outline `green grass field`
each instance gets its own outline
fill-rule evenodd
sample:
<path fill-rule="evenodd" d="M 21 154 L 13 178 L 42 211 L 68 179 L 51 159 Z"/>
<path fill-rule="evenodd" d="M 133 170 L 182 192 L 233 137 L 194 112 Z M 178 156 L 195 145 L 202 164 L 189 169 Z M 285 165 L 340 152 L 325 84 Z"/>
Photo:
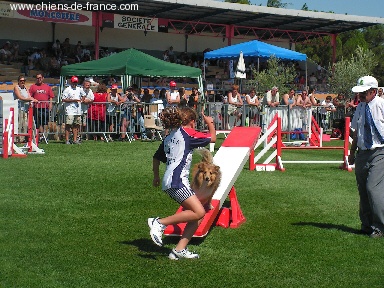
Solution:
<path fill-rule="evenodd" d="M 41 146 L 46 151 L 46 155 L 30 155 L 24 159 L 0 159 L 0 228 L 0 287 L 384 287 L 384 239 L 373 239 L 359 234 L 358 197 L 354 174 L 338 169 L 338 164 L 325 164 L 311 165 L 285 164 L 286 172 L 251 172 L 246 165 L 235 184 L 238 197 L 246 222 L 238 229 L 213 228 L 205 239 L 193 239 L 189 249 L 199 252 L 201 258 L 196 260 L 171 261 L 167 257 L 178 238 L 166 236 L 164 248 L 155 246 L 150 239 L 147 217 L 164 216 L 175 212 L 178 206 L 158 188 L 152 187 L 152 156 L 160 142 L 106 143 L 89 141 L 78 146 L 52 142 Z M 342 160 L 342 151 L 306 151 L 285 152 L 287 159 L 318 159 Z"/>

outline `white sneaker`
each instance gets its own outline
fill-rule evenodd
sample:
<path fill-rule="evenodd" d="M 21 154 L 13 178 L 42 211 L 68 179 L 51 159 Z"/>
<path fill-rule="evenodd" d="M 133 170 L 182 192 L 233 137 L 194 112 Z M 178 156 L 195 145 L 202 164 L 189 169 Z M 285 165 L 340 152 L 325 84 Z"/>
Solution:
<path fill-rule="evenodd" d="M 176 251 L 174 248 L 169 255 L 169 259 L 174 260 L 179 260 L 180 258 L 195 259 L 199 258 L 199 255 L 196 253 L 194 253 L 189 251 L 188 248 L 186 248 L 180 251 Z"/>
<path fill-rule="evenodd" d="M 155 218 L 148 218 L 148 225 L 150 229 L 150 234 L 151 238 L 156 245 L 161 246 L 163 245 L 162 240 L 162 236 L 166 226 L 158 222 L 159 217 Z"/>

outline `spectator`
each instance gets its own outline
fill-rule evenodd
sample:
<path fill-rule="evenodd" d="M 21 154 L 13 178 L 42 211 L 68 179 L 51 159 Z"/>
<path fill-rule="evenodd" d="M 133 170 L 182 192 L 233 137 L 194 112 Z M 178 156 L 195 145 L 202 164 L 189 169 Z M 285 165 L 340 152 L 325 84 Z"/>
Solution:
<path fill-rule="evenodd" d="M 30 51 L 28 50 L 25 51 L 25 56 L 23 56 L 23 62 L 21 68 L 21 73 L 24 73 L 25 76 L 29 76 L 29 61 Z"/>
<path fill-rule="evenodd" d="M 178 92 L 180 96 L 180 100 L 179 107 L 186 107 L 188 102 L 188 99 L 185 88 L 183 87 L 182 87 L 178 89 Z"/>
<path fill-rule="evenodd" d="M 110 78 L 109 76 L 108 83 L 107 85 L 109 86 L 113 86 L 111 85 L 117 84 L 117 83 L 116 79 L 112 76 Z"/>
<path fill-rule="evenodd" d="M 149 93 L 149 89 L 148 88 L 144 88 L 143 90 L 144 92 L 142 98 L 141 97 L 141 102 L 146 103 L 150 103 L 151 99 L 152 99 L 152 95 Z"/>
<path fill-rule="evenodd" d="M 315 118 L 318 123 L 320 123 L 321 122 L 320 115 L 319 116 L 320 112 L 318 106 L 320 106 L 320 101 L 316 98 L 315 93 L 316 90 L 314 88 L 310 88 L 308 91 L 308 98 L 310 99 L 312 108 L 312 114 Z"/>
<path fill-rule="evenodd" d="M 340 93 L 334 98 L 333 99 L 333 103 L 335 107 L 343 107 L 344 109 L 346 102 L 346 100 L 344 94 Z"/>
<path fill-rule="evenodd" d="M 155 88 L 153 92 L 152 97 L 150 103 L 157 103 L 162 100 L 160 98 L 160 93 L 159 89 Z"/>
<path fill-rule="evenodd" d="M 309 84 L 310 88 L 315 88 L 317 83 L 317 79 L 315 75 L 315 73 L 312 73 L 309 78 Z"/>
<path fill-rule="evenodd" d="M 378 87 L 378 91 L 377 96 L 382 97 L 380 98 L 384 98 L 383 89 L 381 86 L 379 89 Z"/>
<path fill-rule="evenodd" d="M 90 128 L 91 132 L 95 132 L 93 136 L 94 141 L 98 140 L 98 133 L 105 131 L 105 122 L 106 106 L 106 102 L 108 94 L 106 84 L 102 83 L 98 85 L 96 93 L 94 93 L 94 102 L 90 106 L 88 110 L 88 116 L 91 122 L 91 126 Z M 101 138 L 102 142 L 104 140 L 102 136 Z"/>
<path fill-rule="evenodd" d="M 45 51 L 46 50 L 41 50 L 40 53 L 40 59 L 38 61 L 40 68 L 41 69 L 48 75 L 48 78 L 50 75 L 50 65 L 51 61 L 50 57 L 48 57 Z"/>
<path fill-rule="evenodd" d="M 344 94 L 340 93 L 333 99 L 333 103 L 336 108 L 336 118 L 341 119 L 344 121 L 345 116 L 346 100 Z"/>
<path fill-rule="evenodd" d="M 75 48 L 75 62 L 78 63 L 82 62 L 82 58 L 83 46 L 81 45 L 81 41 L 78 41 L 78 42 Z"/>
<path fill-rule="evenodd" d="M 57 59 L 62 57 L 62 51 L 60 41 L 58 38 L 52 46 L 52 50 L 54 55 Z"/>
<path fill-rule="evenodd" d="M 306 79 L 303 74 L 300 78 L 299 83 L 299 90 L 305 90 L 306 83 Z"/>
<path fill-rule="evenodd" d="M 65 38 L 65 39 L 61 46 L 62 48 L 62 52 L 63 56 L 65 56 L 70 57 L 71 55 L 71 51 L 70 40 L 69 38 Z"/>
<path fill-rule="evenodd" d="M 279 100 L 279 96 L 278 87 L 274 86 L 272 89 L 267 92 L 265 97 L 264 104 L 270 107 L 276 107 L 280 104 Z"/>
<path fill-rule="evenodd" d="M 107 111 L 106 116 L 107 114 L 107 120 L 108 132 L 112 133 L 117 126 L 117 111 L 121 103 L 119 97 L 120 96 L 118 92 L 117 91 L 118 87 L 116 84 L 112 84 L 110 93 L 108 93 L 107 100 L 108 104 L 107 105 Z M 112 139 L 110 135 L 108 135 L 108 140 L 112 141 Z"/>
<path fill-rule="evenodd" d="M 80 130 L 81 121 L 81 117 L 82 113 L 81 108 L 82 97 L 84 97 L 85 93 L 82 88 L 77 86 L 78 82 L 78 77 L 72 75 L 70 86 L 65 89 L 62 94 L 62 101 L 64 102 L 65 116 L 65 136 L 66 144 L 72 144 L 69 140 L 71 130 L 73 134 L 73 144 L 79 144 L 81 143 L 78 139 L 78 134 Z"/>
<path fill-rule="evenodd" d="M 347 102 L 346 107 L 346 116 L 351 118 L 352 119 L 354 115 L 356 108 L 360 102 L 359 93 L 355 93 L 354 98 Z"/>
<path fill-rule="evenodd" d="M 332 96 L 328 95 L 330 96 L 325 97 L 327 98 L 321 102 L 320 106 L 322 107 L 320 110 L 319 117 L 320 115 L 319 120 L 320 126 L 325 130 L 329 128 L 328 126 L 328 122 L 327 118 L 328 118 L 330 112 L 335 112 L 336 110 L 336 109 L 332 102 Z"/>
<path fill-rule="evenodd" d="M 13 61 L 13 56 L 11 50 L 11 43 L 8 41 L 6 41 L 6 42 L 0 50 L 0 60 L 2 64 L 12 65 L 11 64 L 12 59 Z"/>
<path fill-rule="evenodd" d="M 229 130 L 231 129 L 229 125 L 229 117 L 230 113 L 229 112 L 229 106 L 227 93 L 226 95 L 223 95 L 222 100 L 223 106 L 222 104 L 221 113 L 221 119 L 222 121 L 221 126 L 223 130 Z"/>
<path fill-rule="evenodd" d="M 141 104 L 141 99 L 139 99 L 141 89 L 135 84 L 132 85 L 134 97 L 133 98 L 138 100 L 134 106 L 132 118 L 134 121 L 133 123 L 136 127 L 136 132 L 140 133 L 142 139 L 147 139 L 145 131 L 144 120 L 144 114 L 143 107 Z M 134 136 L 136 140 L 138 138 L 136 134 Z"/>
<path fill-rule="evenodd" d="M 221 86 L 221 76 L 219 72 L 216 72 L 215 79 L 216 88 L 219 89 Z"/>
<path fill-rule="evenodd" d="M 167 78 L 163 77 L 159 77 L 155 82 L 155 84 L 157 84 L 162 87 L 166 86 L 166 84 Z"/>
<path fill-rule="evenodd" d="M 166 107 L 167 105 L 167 101 L 166 94 L 167 92 L 165 88 L 163 88 L 160 90 L 159 99 L 163 101 L 163 106 Z"/>
<path fill-rule="evenodd" d="M 233 85 L 231 90 L 228 94 L 228 102 L 229 104 L 228 111 L 231 115 L 235 116 L 235 120 L 233 125 L 234 127 L 236 126 L 238 121 L 241 120 L 242 114 L 242 110 L 243 102 L 240 93 L 238 92 L 239 86 L 237 85 Z"/>
<path fill-rule="evenodd" d="M 310 88 L 308 91 L 308 96 L 312 104 L 312 106 L 318 106 L 319 104 L 319 100 L 316 98 L 315 93 L 316 90 L 314 88 Z"/>
<path fill-rule="evenodd" d="M 92 60 L 90 48 L 88 47 L 83 47 L 83 49 L 81 55 L 81 61 L 84 62 L 90 61 Z"/>
<path fill-rule="evenodd" d="M 191 95 L 189 97 L 187 105 L 192 108 L 196 110 L 197 108 L 199 97 L 199 93 L 197 88 L 193 87 L 191 91 L 192 91 Z"/>
<path fill-rule="evenodd" d="M 30 70 L 35 69 L 42 69 L 40 62 L 41 56 L 40 50 L 39 50 L 35 47 L 33 48 L 34 52 L 29 56 L 29 66 Z"/>
<path fill-rule="evenodd" d="M 84 95 L 81 100 L 82 124 L 80 133 L 86 131 L 87 131 L 88 113 L 89 105 L 93 103 L 95 97 L 94 96 L 93 92 L 90 88 L 91 86 L 91 82 L 89 79 L 85 79 L 83 83 L 83 89 Z"/>
<path fill-rule="evenodd" d="M 166 93 L 167 105 L 168 106 L 178 106 L 180 103 L 180 95 L 176 87 L 176 82 L 174 81 L 170 81 L 169 86 L 170 86 L 170 90 Z"/>
<path fill-rule="evenodd" d="M 154 117 L 156 121 L 157 120 L 159 121 L 159 116 L 163 109 L 164 109 L 163 102 L 159 97 L 160 95 L 160 93 L 158 89 L 154 89 L 153 97 L 151 99 L 150 103 L 154 105 L 156 104 L 157 107 L 154 107 L 157 109 L 153 109 L 151 113 Z M 158 124 L 159 125 L 161 123 L 158 123 Z"/>
<path fill-rule="evenodd" d="M 169 51 L 167 50 L 166 49 L 163 53 L 163 60 L 169 62 L 170 61 L 169 58 Z"/>
<path fill-rule="evenodd" d="M 49 120 L 49 115 L 52 108 L 52 101 L 54 97 L 53 91 L 50 86 L 44 83 L 44 75 L 40 73 L 36 75 L 36 83 L 30 86 L 29 92 L 32 97 L 38 101 L 34 106 L 34 114 L 36 126 L 38 127 L 40 134 L 44 133 L 44 132 L 47 127 Z"/>
<path fill-rule="evenodd" d="M 250 119 L 249 124 L 249 126 L 254 126 L 259 122 L 257 121 L 256 120 L 256 116 L 259 115 L 259 111 L 258 108 L 259 104 L 260 104 L 254 88 L 253 87 L 250 91 L 250 93 L 246 95 L 246 101 L 248 105 L 246 114 L 248 119 Z"/>
<path fill-rule="evenodd" d="M 290 89 L 288 94 L 284 94 L 283 97 L 282 101 L 282 105 L 286 105 L 289 106 L 290 109 L 292 109 L 292 107 L 296 106 L 295 91 L 294 89 Z"/>
<path fill-rule="evenodd" d="M 125 91 L 125 95 L 120 95 L 120 101 L 122 104 L 120 108 L 121 123 L 120 124 L 120 134 L 119 141 L 125 141 L 127 140 L 126 135 L 128 128 L 129 127 L 130 127 L 129 131 L 132 131 L 131 123 L 133 122 L 131 110 L 134 102 L 140 102 L 140 100 L 133 94 L 132 87 L 128 87 Z"/>
<path fill-rule="evenodd" d="M 175 61 L 175 56 L 173 48 L 173 46 L 170 46 L 168 52 L 169 61 L 172 63 L 176 62 Z"/>
<path fill-rule="evenodd" d="M 30 105 L 30 103 L 34 103 L 38 101 L 37 100 L 31 97 L 27 88 L 25 85 L 26 80 L 23 74 L 18 77 L 18 84 L 15 85 L 13 94 L 15 100 L 18 100 L 18 122 L 19 132 L 22 133 L 27 133 L 28 125 L 28 112 Z"/>
<path fill-rule="evenodd" d="M 12 45 L 11 49 L 12 57 L 16 62 L 19 58 L 19 50 L 20 46 L 18 41 L 15 41 Z"/>
<path fill-rule="evenodd" d="M 50 59 L 49 68 L 49 72 L 51 77 L 59 76 L 60 74 L 60 64 L 55 57 L 52 56 Z"/>
<path fill-rule="evenodd" d="M 313 105 L 312 104 L 308 96 L 308 94 L 306 90 L 305 90 L 301 92 L 301 97 L 298 97 L 296 102 L 296 106 L 299 106 L 303 108 L 309 108 Z"/>
<path fill-rule="evenodd" d="M 295 86 L 298 90 L 300 87 L 299 83 L 300 81 L 300 73 L 297 73 L 293 81 L 294 81 Z"/>

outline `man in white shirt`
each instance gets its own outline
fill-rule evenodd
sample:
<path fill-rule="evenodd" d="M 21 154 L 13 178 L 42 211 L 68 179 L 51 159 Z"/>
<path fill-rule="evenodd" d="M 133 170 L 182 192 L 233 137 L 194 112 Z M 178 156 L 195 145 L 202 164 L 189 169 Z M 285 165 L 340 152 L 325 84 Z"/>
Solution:
<path fill-rule="evenodd" d="M 73 134 L 74 144 L 80 144 L 77 138 L 79 130 L 81 123 L 81 117 L 82 113 L 81 108 L 82 97 L 86 95 L 83 89 L 77 86 L 78 82 L 78 78 L 75 76 L 71 76 L 71 85 L 64 90 L 62 94 L 62 101 L 64 102 L 65 116 L 65 132 L 66 144 L 71 144 L 69 137 L 71 130 Z"/>
<path fill-rule="evenodd" d="M 381 88 L 378 88 L 378 91 L 377 96 L 382 97 L 380 98 L 384 98 L 383 89 L 383 87 L 379 87 Z"/>
<path fill-rule="evenodd" d="M 86 131 L 87 122 L 88 110 L 89 105 L 93 103 L 94 99 L 94 95 L 92 90 L 90 89 L 91 85 L 91 82 L 89 78 L 86 78 L 83 83 L 83 85 L 82 89 L 85 95 L 81 97 L 81 104 L 82 122 L 82 126 L 79 128 L 82 128 L 82 131 Z M 81 139 L 80 136 L 79 139 Z"/>
<path fill-rule="evenodd" d="M 359 213 L 361 222 L 361 231 L 366 234 L 369 234 L 371 238 L 380 238 L 384 237 L 384 156 L 384 99 L 377 96 L 378 84 L 377 80 L 371 76 L 364 76 L 359 79 L 357 85 L 352 88 L 352 92 L 359 93 L 360 102 L 357 107 L 350 127 L 354 130 L 353 135 L 353 139 L 348 160 L 350 164 L 355 163 L 355 170 L 356 178 L 360 199 L 360 209 Z M 358 149 L 356 156 L 355 155 L 356 149 Z"/>
<path fill-rule="evenodd" d="M 278 87 L 274 86 L 272 89 L 267 92 L 265 98 L 264 105 L 268 105 L 270 107 L 276 107 L 280 104 L 279 97 Z"/>
<path fill-rule="evenodd" d="M 158 89 L 156 88 L 153 93 L 152 97 L 150 101 L 151 104 L 158 104 L 150 106 L 156 109 L 151 109 L 151 114 L 154 116 L 155 120 L 158 120 L 158 116 L 162 111 L 164 108 L 163 102 L 160 98 L 159 100 L 159 94 L 160 94 Z"/>

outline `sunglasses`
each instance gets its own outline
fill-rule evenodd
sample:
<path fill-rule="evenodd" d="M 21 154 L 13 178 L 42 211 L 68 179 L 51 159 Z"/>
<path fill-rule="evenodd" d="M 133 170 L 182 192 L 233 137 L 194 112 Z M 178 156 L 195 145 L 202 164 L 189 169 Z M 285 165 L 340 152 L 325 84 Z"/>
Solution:
<path fill-rule="evenodd" d="M 25 79 L 20 79 L 19 82 L 25 82 Z"/>

